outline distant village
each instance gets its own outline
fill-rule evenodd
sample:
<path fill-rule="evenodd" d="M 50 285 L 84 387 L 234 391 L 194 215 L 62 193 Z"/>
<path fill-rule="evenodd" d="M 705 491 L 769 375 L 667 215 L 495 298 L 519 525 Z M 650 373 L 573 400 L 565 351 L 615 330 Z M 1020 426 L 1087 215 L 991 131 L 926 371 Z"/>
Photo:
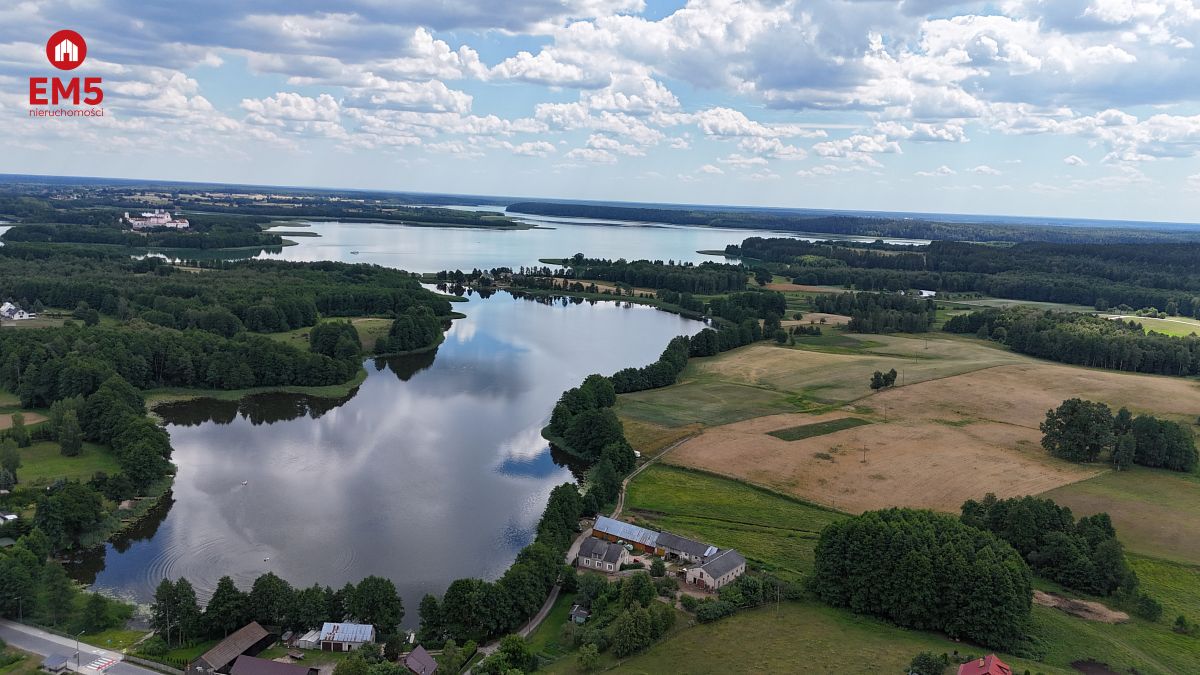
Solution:
<path fill-rule="evenodd" d="M 160 228 L 175 229 L 187 229 L 191 226 L 187 219 L 180 217 L 178 210 L 172 213 L 162 209 L 154 209 L 153 211 L 143 212 L 136 216 L 131 216 L 127 210 L 123 215 L 123 221 L 130 224 L 134 230 L 140 230 Z"/>

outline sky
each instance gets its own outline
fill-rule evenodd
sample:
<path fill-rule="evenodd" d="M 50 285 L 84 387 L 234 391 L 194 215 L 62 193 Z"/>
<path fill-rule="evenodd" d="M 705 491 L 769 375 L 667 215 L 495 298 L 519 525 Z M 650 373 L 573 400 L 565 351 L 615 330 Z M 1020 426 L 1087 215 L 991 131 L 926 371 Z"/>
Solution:
<path fill-rule="evenodd" d="M 1182 221 L 1200 221 L 1200 0 L 1004 0 L 992 2 L 921 0 L 676 1 L 642 0 L 342 0 L 0 0 L 0 172 L 226 182 L 557 198 Z M 30 76 L 102 77 L 104 118 L 29 118 Z M 52 69 L 44 52 L 49 35 L 65 27 L 79 32 L 88 43 L 85 63 L 69 73 Z"/>

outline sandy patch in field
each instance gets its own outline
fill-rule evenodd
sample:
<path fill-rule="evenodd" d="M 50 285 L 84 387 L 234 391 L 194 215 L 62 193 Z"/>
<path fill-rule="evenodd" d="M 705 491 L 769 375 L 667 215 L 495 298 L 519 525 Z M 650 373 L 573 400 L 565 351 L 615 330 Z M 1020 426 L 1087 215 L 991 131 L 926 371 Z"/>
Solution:
<path fill-rule="evenodd" d="M 1111 624 L 1122 623 L 1129 620 L 1129 615 L 1121 611 L 1113 610 L 1098 602 L 1089 601 L 1067 598 L 1060 595 L 1033 590 L 1033 602 L 1039 605 L 1058 609 L 1070 615 L 1088 620 Z"/>
<path fill-rule="evenodd" d="M 783 326 L 804 325 L 808 325 L 811 323 L 818 325 L 844 325 L 850 322 L 850 316 L 813 312 L 811 313 L 802 313 L 803 318 L 799 321 L 793 320 L 786 320 L 781 322 Z M 821 319 L 826 319 L 825 324 L 821 324 Z"/>
<path fill-rule="evenodd" d="M 32 412 L 23 412 L 25 425 L 28 426 L 48 419 L 40 414 Z M 0 415 L 0 430 L 4 430 L 9 429 L 12 425 L 12 414 L 6 413 Z"/>
<path fill-rule="evenodd" d="M 840 411 L 821 415 L 790 414 L 764 417 L 708 429 L 701 436 L 686 442 L 667 456 L 669 462 L 735 477 L 851 513 L 895 506 L 922 507 L 957 513 L 963 502 L 992 492 L 1002 497 L 1036 494 L 1095 475 L 1101 470 L 1051 459 L 1039 448 L 1040 433 L 1027 428 L 987 421 L 957 427 L 929 420 L 907 420 L 876 423 L 792 442 L 765 435 L 768 431 L 847 416 Z"/>

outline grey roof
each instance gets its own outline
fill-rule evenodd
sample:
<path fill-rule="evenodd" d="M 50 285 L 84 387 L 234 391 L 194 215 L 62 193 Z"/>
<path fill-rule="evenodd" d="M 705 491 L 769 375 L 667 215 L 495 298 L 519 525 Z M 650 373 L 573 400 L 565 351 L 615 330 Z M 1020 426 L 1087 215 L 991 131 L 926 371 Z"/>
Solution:
<path fill-rule="evenodd" d="M 580 605 L 574 604 L 569 614 L 571 618 L 581 617 L 586 619 L 586 618 L 590 617 L 590 611 L 586 608 Z"/>
<path fill-rule="evenodd" d="M 646 546 L 655 546 L 659 533 L 651 530 L 603 516 L 599 516 L 594 524 L 593 529 L 616 537 L 623 540 L 642 544 Z"/>
<path fill-rule="evenodd" d="M 718 551 L 717 547 L 707 544 L 699 542 L 664 531 L 658 534 L 657 545 L 664 548 L 683 552 L 689 555 L 697 557 L 705 558 L 712 555 Z"/>
<path fill-rule="evenodd" d="M 589 537 L 581 543 L 578 554 L 582 557 L 598 557 L 603 555 L 603 552 L 607 550 L 607 546 L 609 542 L 593 537 Z"/>
<path fill-rule="evenodd" d="M 258 658 L 245 655 L 237 656 L 229 675 L 309 675 L 309 668 L 305 666 Z"/>
<path fill-rule="evenodd" d="M 409 654 L 404 657 L 404 664 L 410 671 L 419 675 L 429 675 L 433 673 L 437 670 L 437 663 L 433 656 L 422 646 L 418 644 Z"/>
<path fill-rule="evenodd" d="M 580 557 L 597 558 L 609 563 L 616 563 L 620 558 L 624 550 L 620 544 L 615 543 L 592 537 L 589 537 L 582 542 L 580 546 L 579 553 Z"/>
<path fill-rule="evenodd" d="M 374 629 L 371 625 L 348 623 L 335 623 L 325 622 L 321 630 L 320 641 L 347 642 L 360 642 L 364 643 L 372 641 Z"/>
<path fill-rule="evenodd" d="M 711 578 L 716 579 L 728 573 L 746 562 L 743 556 L 733 549 L 726 549 L 707 561 L 701 567 Z"/>
<path fill-rule="evenodd" d="M 227 637 L 201 656 L 200 659 L 216 670 L 222 669 L 259 642 L 270 635 L 268 631 L 256 622 L 251 622 Z"/>
<path fill-rule="evenodd" d="M 43 667 L 49 670 L 60 670 L 66 667 L 68 662 L 68 657 L 63 655 L 54 654 L 46 657 L 42 663 Z"/>

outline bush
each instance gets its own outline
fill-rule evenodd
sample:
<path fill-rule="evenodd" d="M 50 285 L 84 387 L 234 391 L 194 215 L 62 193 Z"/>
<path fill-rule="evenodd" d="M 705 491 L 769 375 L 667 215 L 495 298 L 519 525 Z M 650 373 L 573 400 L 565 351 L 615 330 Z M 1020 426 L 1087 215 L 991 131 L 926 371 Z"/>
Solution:
<path fill-rule="evenodd" d="M 721 600 L 711 600 L 700 603 L 695 612 L 697 620 L 703 623 L 707 623 L 712 622 L 733 614 L 737 611 L 737 606 L 729 602 Z"/>
<path fill-rule="evenodd" d="M 945 653 L 938 655 L 931 652 L 921 652 L 912 659 L 909 668 L 909 675 L 942 675 L 949 664 L 949 657 Z"/>
<path fill-rule="evenodd" d="M 168 651 L 168 646 L 162 638 L 156 635 L 148 639 L 140 645 L 139 652 L 147 656 L 156 657 L 160 657 L 166 655 Z"/>
<path fill-rule="evenodd" d="M 1158 621 L 1161 617 L 1163 613 L 1163 607 L 1156 599 L 1144 593 L 1139 593 L 1133 605 L 1133 611 L 1136 616 L 1154 622 Z"/>
<path fill-rule="evenodd" d="M 666 572 L 666 568 L 665 564 L 661 558 L 654 558 L 651 563 L 650 568 L 650 573 L 652 577 L 663 577 Z"/>
<path fill-rule="evenodd" d="M 681 606 L 686 611 L 692 613 L 696 613 L 700 601 L 694 596 L 684 594 L 680 599 Z"/>

